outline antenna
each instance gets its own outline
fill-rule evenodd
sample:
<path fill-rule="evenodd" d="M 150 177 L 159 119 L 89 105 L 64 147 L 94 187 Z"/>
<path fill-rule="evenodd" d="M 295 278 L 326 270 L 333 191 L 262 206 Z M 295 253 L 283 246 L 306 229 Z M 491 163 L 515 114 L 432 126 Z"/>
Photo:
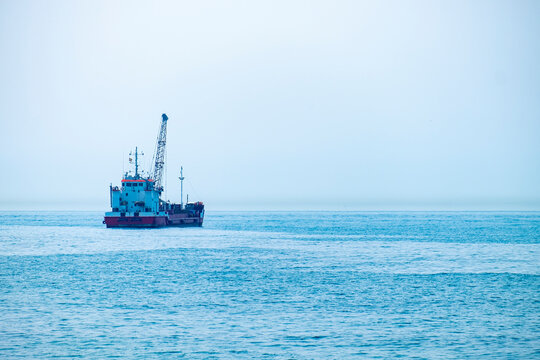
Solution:
<path fill-rule="evenodd" d="M 183 167 L 181 166 L 180 176 L 179 178 L 181 182 L 181 201 L 180 206 L 181 204 L 181 210 L 183 207 L 183 179 L 184 181 L 183 172 Z"/>

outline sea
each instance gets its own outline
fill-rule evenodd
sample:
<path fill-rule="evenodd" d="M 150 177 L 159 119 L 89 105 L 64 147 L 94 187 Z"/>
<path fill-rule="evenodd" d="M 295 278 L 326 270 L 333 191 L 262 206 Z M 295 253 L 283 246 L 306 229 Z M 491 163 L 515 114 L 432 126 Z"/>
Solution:
<path fill-rule="evenodd" d="M 540 359 L 540 212 L 219 212 L 207 211 L 203 228 L 105 229 L 102 212 L 0 212 L 0 359 L 78 358 L 99 359 L 387 359 Z"/>

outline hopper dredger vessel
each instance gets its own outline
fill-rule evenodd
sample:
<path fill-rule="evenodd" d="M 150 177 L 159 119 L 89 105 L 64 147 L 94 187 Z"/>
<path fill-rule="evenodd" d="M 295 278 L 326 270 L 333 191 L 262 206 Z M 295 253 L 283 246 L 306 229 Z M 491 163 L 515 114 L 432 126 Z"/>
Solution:
<path fill-rule="evenodd" d="M 200 202 L 187 202 L 184 206 L 183 199 L 183 168 L 180 172 L 181 190 L 181 200 L 179 205 L 161 200 L 161 195 L 163 191 L 162 181 L 164 166 L 167 122 L 168 118 L 166 114 L 163 114 L 155 150 L 152 170 L 148 176 L 143 176 L 139 171 L 139 153 L 137 147 L 134 153 L 135 167 L 134 173 L 125 173 L 121 181 L 121 186 L 110 186 L 110 200 L 111 212 L 106 212 L 103 223 L 109 228 L 127 227 L 132 228 L 178 226 L 202 226 L 204 217 L 204 204 Z"/>

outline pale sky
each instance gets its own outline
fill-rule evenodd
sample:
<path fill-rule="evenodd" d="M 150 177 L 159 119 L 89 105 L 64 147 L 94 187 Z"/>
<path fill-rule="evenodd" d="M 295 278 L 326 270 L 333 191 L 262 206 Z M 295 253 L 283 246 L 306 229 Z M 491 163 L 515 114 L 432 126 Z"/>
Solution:
<path fill-rule="evenodd" d="M 540 210 L 540 1 L 290 1 L 2 1 L 0 8 L 0 210 L 47 209 L 108 210 L 109 183 L 119 184 L 127 153 L 137 145 L 146 153 L 145 168 L 150 163 L 162 112 L 169 116 L 167 163 L 167 198 L 179 201 L 178 167 L 184 165 L 190 199 L 205 201 L 208 210 L 244 209 L 423 210 Z"/>

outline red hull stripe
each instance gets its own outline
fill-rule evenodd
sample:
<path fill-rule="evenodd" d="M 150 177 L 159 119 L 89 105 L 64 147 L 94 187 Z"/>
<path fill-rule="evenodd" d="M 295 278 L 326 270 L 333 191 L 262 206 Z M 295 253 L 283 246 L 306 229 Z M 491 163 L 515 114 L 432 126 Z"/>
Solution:
<path fill-rule="evenodd" d="M 145 180 L 136 180 L 122 179 L 121 181 L 122 183 L 129 182 L 153 182 L 155 181 L 151 179 Z"/>

